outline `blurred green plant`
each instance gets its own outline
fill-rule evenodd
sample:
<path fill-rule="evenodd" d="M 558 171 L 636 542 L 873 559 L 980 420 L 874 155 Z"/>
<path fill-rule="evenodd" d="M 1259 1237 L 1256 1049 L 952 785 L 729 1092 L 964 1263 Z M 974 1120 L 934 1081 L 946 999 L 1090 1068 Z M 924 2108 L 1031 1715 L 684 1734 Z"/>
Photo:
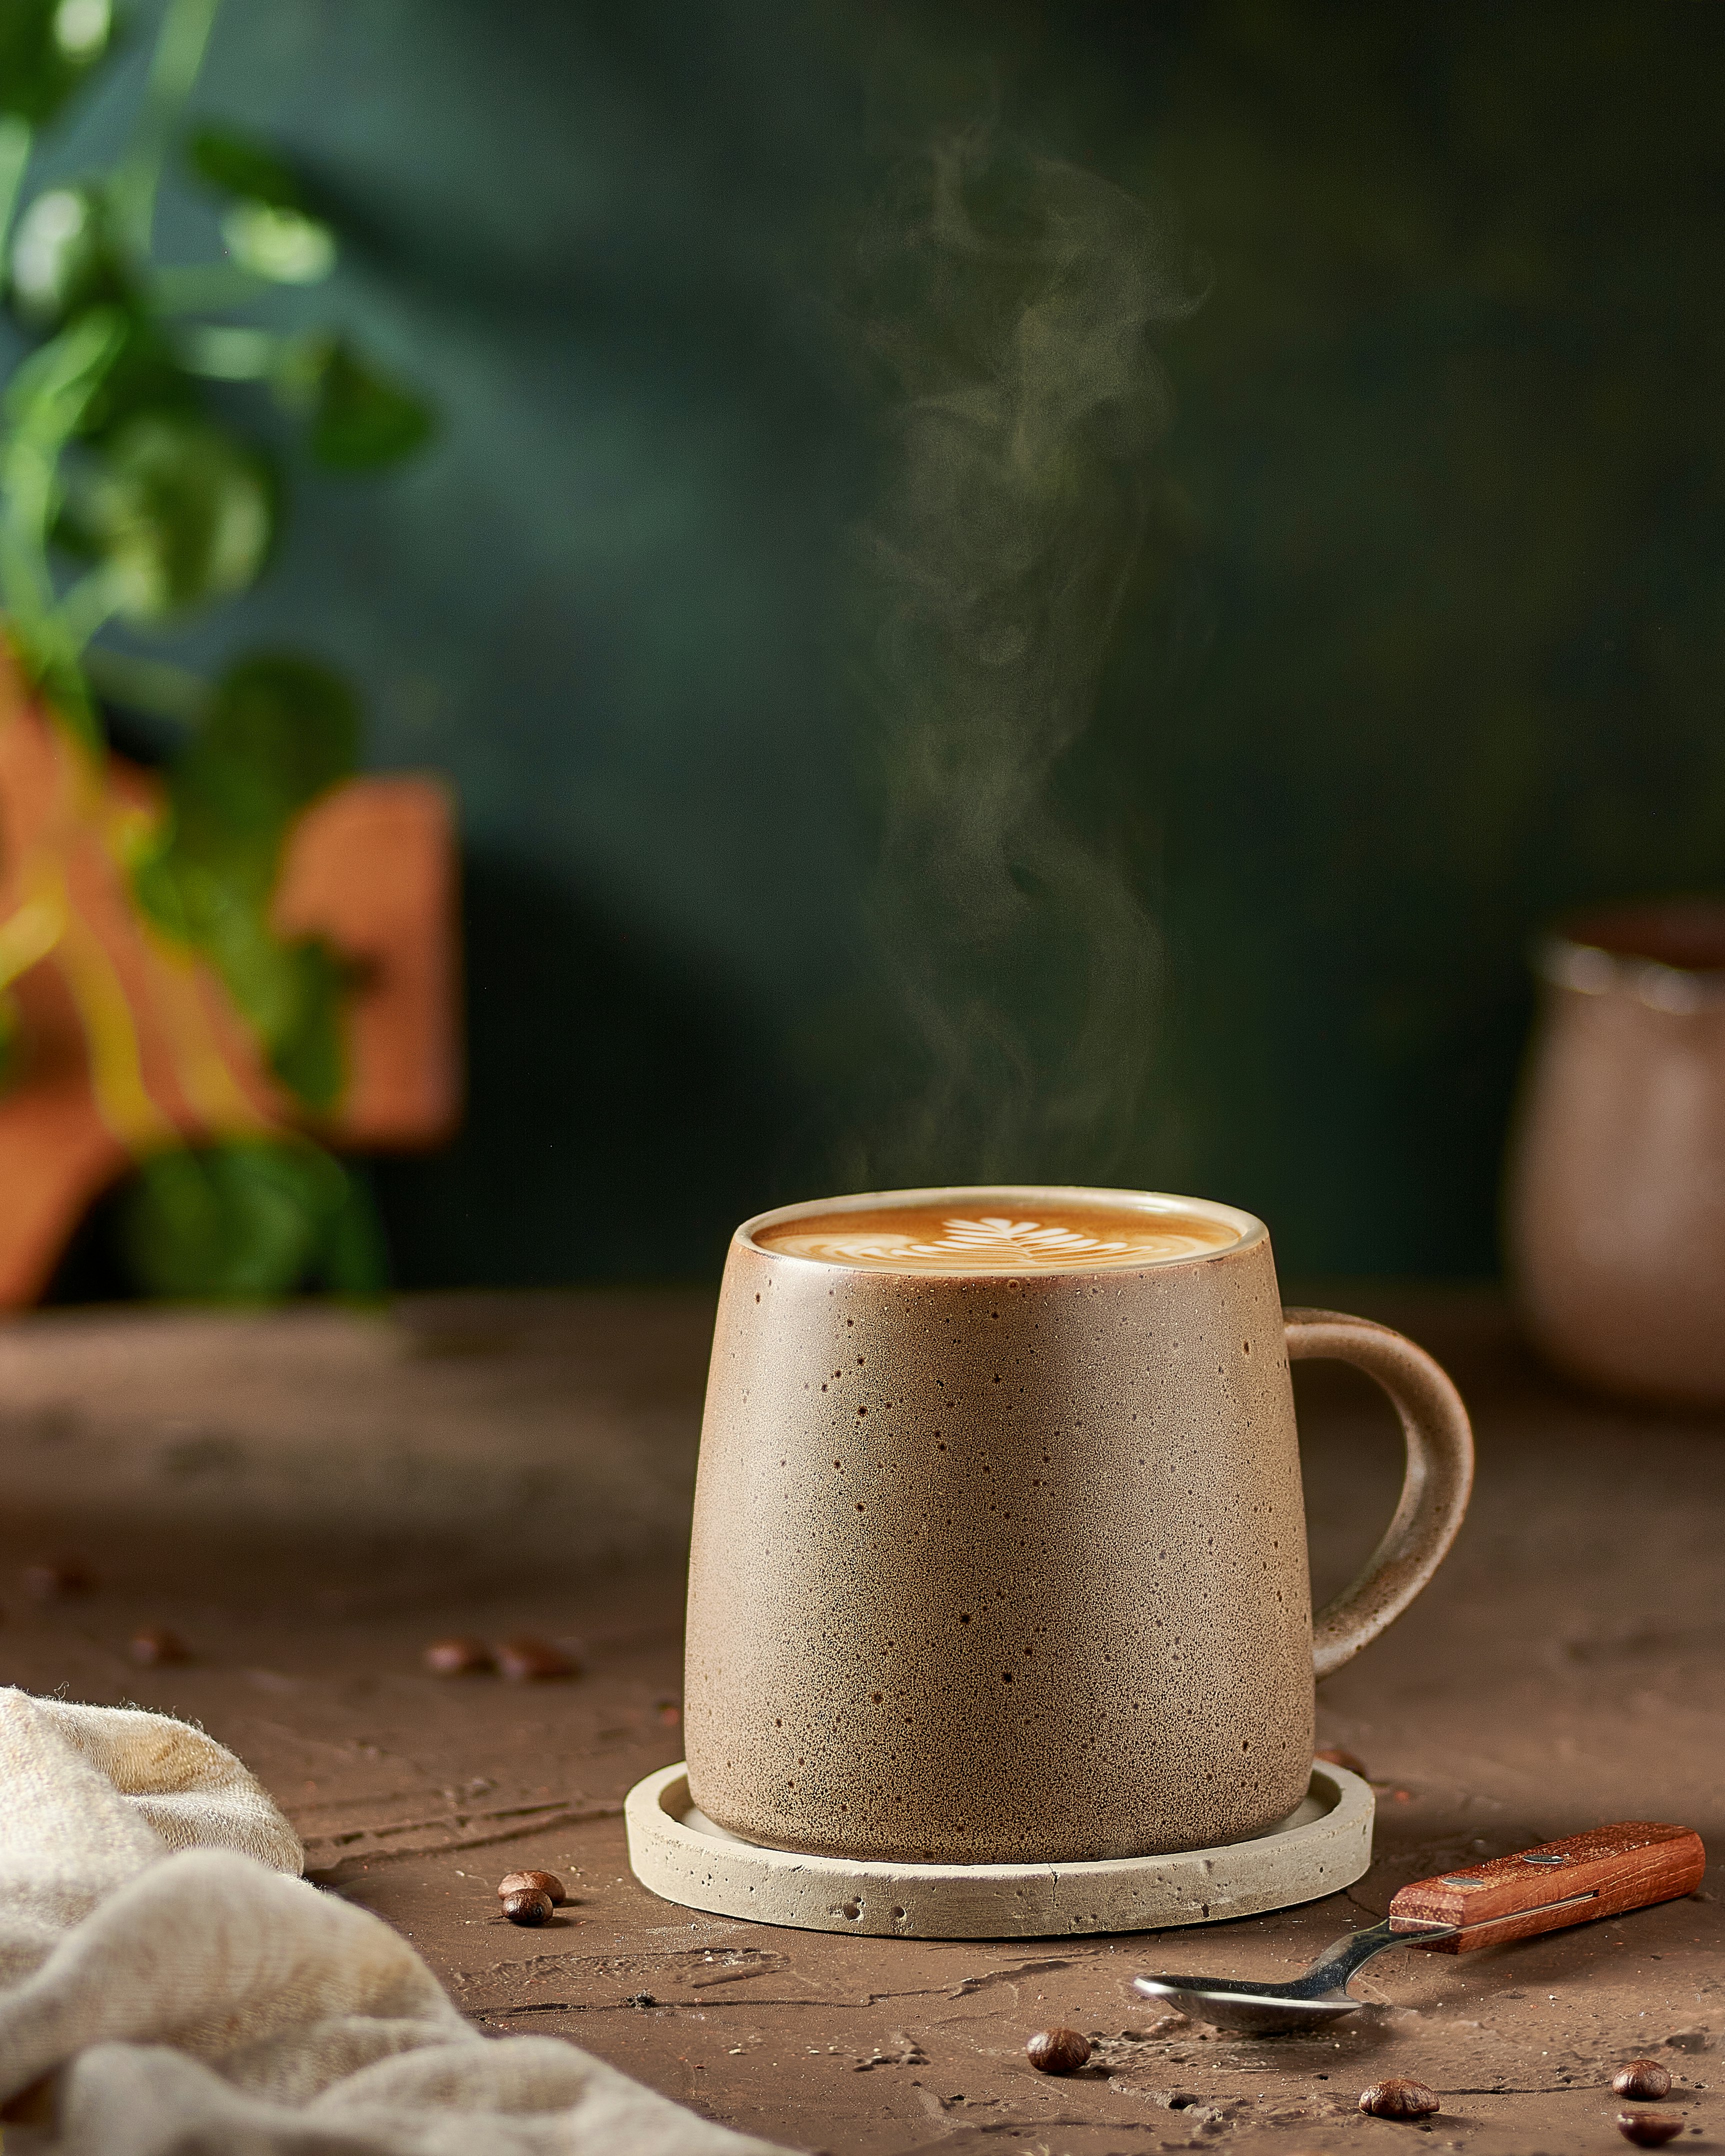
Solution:
<path fill-rule="evenodd" d="M 280 331 L 243 317 L 274 291 L 320 284 L 336 265 L 341 242 L 309 181 L 272 146 L 187 116 L 221 0 L 169 0 L 158 22 L 130 139 L 108 167 L 26 193 L 38 139 L 122 42 L 110 0 L 0 0 L 0 277 L 13 319 L 33 342 L 0 398 L 0 599 L 16 658 L 52 716 L 93 762 L 105 751 L 100 697 L 174 721 L 181 737 L 167 769 L 167 813 L 124 860 L 134 904 L 151 927 L 214 965 L 281 1084 L 314 1121 L 338 1106 L 344 1083 L 340 1021 L 345 968 L 325 944 L 275 936 L 269 915 L 284 844 L 298 814 L 357 767 L 360 721 L 348 687 L 311 660 L 275 653 L 243 658 L 214 684 L 95 644 L 109 624 L 158 632 L 252 588 L 268 565 L 285 515 L 286 483 L 270 444 L 284 422 L 318 464 L 352 473 L 385 468 L 420 449 L 434 429 L 431 409 L 326 326 Z M 383 1285 L 382 1247 L 361 1184 L 323 1148 L 288 1128 L 192 1147 L 131 1144 L 139 1168 L 122 1209 L 121 1245 L 146 1291 L 177 1296 L 280 1294 L 311 1281 L 352 1292 Z M 157 196 L 174 162 L 217 203 L 223 259 L 187 264 L 157 260 Z M 16 1013 L 0 1001 L 0 1086 L 16 1061 Z M 237 424 L 234 408 L 249 391 L 260 401 L 264 439 Z"/>
<path fill-rule="evenodd" d="M 363 1295 L 377 1291 L 386 1260 L 373 1214 L 361 1185 L 325 1150 L 304 1140 L 264 1143 L 239 1140 L 218 1147 L 163 1150 L 146 1159 L 123 1196 L 118 1222 L 120 1247 L 138 1282 L 151 1294 L 177 1298 L 208 1296 L 214 1282 L 226 1295 L 256 1298 L 280 1294 L 283 1285 L 313 1277 L 333 1291 Z"/>

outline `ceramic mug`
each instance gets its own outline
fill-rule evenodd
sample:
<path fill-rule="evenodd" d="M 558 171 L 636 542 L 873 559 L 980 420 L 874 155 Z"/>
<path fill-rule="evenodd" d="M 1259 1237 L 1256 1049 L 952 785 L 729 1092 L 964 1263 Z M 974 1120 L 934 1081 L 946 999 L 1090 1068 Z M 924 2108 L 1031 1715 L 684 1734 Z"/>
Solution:
<path fill-rule="evenodd" d="M 1446 1553 L 1466 1510 L 1473 1459 L 1466 1411 L 1442 1368 L 1402 1335 L 1358 1317 L 1281 1307 L 1268 1230 L 1253 1216 L 1210 1201 L 1022 1186 L 880 1194 L 779 1209 L 737 1229 L 725 1268 L 702 1431 L 690 1576 L 685 1715 L 691 1795 L 711 1820 L 748 1840 L 810 1852 L 910 1862 L 1082 1861 L 1200 1848 L 1253 1836 L 1281 1821 L 1305 1796 L 1312 1761 L 1315 1678 L 1340 1666 L 1408 1606 Z M 1290 1363 L 1321 1356 L 1354 1363 L 1389 1394 L 1406 1435 L 1407 1475 L 1397 1513 L 1360 1578 L 1312 1621 Z M 773 1240 L 824 1219 L 891 1214 L 912 1204 L 1025 1223 L 1075 1203 L 1117 1209 L 1126 1224 L 1175 1215 L 1204 1224 L 1214 1245 L 1192 1255 L 1017 1272 L 908 1272 L 800 1255 Z"/>
<path fill-rule="evenodd" d="M 1541 942 L 1534 957 L 1543 993 L 1511 1150 L 1505 1213 L 1512 1270 L 1528 1332 L 1548 1358 L 1573 1377 L 1615 1391 L 1676 1403 L 1725 1404 L 1725 901 L 1686 900 L 1643 904 L 1573 918 Z"/>

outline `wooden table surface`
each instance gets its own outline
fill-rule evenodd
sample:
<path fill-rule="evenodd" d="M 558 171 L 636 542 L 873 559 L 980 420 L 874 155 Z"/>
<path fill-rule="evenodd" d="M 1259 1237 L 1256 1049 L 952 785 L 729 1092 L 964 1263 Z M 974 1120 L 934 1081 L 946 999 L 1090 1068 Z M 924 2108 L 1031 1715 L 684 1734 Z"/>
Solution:
<path fill-rule="evenodd" d="M 1274 1978 L 1384 1909 L 1402 1882 L 1621 1816 L 1682 1821 L 1724 1848 L 1725 1421 L 1620 1408 L 1563 1391 L 1527 1360 L 1490 1296 L 1378 1291 L 1348 1300 L 1410 1331 L 1448 1363 L 1475 1413 L 1481 1466 L 1474 1510 L 1450 1562 L 1412 1612 L 1320 1691 L 1320 1738 L 1361 1756 L 1378 1789 L 1375 1865 L 1349 1893 L 1268 1917 L 1156 1935 L 992 1944 L 838 1938 L 706 1917 L 655 1899 L 627 1871 L 621 1799 L 640 1775 L 678 1757 L 681 1559 L 711 1302 L 695 1293 L 424 1298 L 382 1317 L 304 1309 L 263 1317 L 55 1312 L 0 1332 L 0 1681 L 193 1716 L 253 1765 L 297 1823 L 312 1874 L 402 1928 L 483 2027 L 564 2035 L 710 2117 L 798 2148 L 857 2156 L 973 2148 L 1062 2156 L 1240 2143 L 1264 2153 L 1374 2146 L 1409 2132 L 1477 2156 L 1619 2147 L 1608 2076 L 1626 2058 L 1654 2053 L 1671 2067 L 1686 2148 L 1725 2136 L 1717 2076 L 1725 2025 L 1725 1928 L 1714 1889 L 1653 1911 L 1463 1958 L 1402 1953 L 1373 1963 L 1355 1989 L 1384 2008 L 1322 2038 L 1245 2042 L 1158 2013 L 1129 1989 L 1133 1971 L 1159 1967 Z M 1350 1372 L 1297 1372 L 1317 1590 L 1338 1586 L 1368 1551 L 1394 1506 L 1399 1450 L 1388 1409 Z M 578 1643 L 586 1673 L 571 1683 L 434 1679 L 420 1658 L 434 1637 L 526 1632 Z M 578 1898 L 544 1930 L 516 1930 L 496 1916 L 495 1878 L 524 1864 L 562 1872 Z M 1357 2113 L 1360 2087 L 1392 2072 L 1430 2082 L 1444 2102 L 1428 2129 L 1391 2126 Z M 1024 2040 L 1054 2023 L 1092 2034 L 1092 2066 L 1065 2081 L 1035 2075 Z M 143 1625 L 172 1626 L 195 1651 L 183 1667 L 137 1668 L 126 1643 Z M 22 1568 L 64 1556 L 90 1568 L 89 1592 L 33 1599 Z"/>

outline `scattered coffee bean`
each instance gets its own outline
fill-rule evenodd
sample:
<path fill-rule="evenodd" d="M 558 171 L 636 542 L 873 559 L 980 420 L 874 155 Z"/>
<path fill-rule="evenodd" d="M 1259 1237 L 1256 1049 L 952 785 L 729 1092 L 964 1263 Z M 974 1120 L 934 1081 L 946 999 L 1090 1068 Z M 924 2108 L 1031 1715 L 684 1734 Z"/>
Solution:
<path fill-rule="evenodd" d="M 557 1876 L 543 1870 L 513 1871 L 499 1882 L 497 1892 L 500 1900 L 518 1892 L 540 1892 L 547 1896 L 556 1906 L 567 1904 L 569 1899 L 562 1881 Z"/>
<path fill-rule="evenodd" d="M 1409 2078 L 1391 2077 L 1374 2084 L 1360 2092 L 1358 2109 L 1368 2115 L 1394 2120 L 1424 2119 L 1439 2112 L 1441 2102 L 1437 2093 L 1424 2084 Z"/>
<path fill-rule="evenodd" d="M 1609 2086 L 1616 2094 L 1637 2102 L 1661 2101 L 1670 2094 L 1673 2078 L 1668 2068 L 1656 2060 L 1643 2058 L 1630 2061 L 1612 2077 Z"/>
<path fill-rule="evenodd" d="M 478 1673 L 495 1668 L 495 1659 L 488 1644 L 477 1639 L 456 1637 L 437 1640 L 424 1650 L 424 1661 L 428 1671 L 442 1677 L 452 1677 Z"/>
<path fill-rule="evenodd" d="M 546 1923 L 553 1913 L 551 1897 L 541 1890 L 524 1890 L 503 1897 L 501 1912 L 511 1923 L 526 1927 L 536 1927 Z"/>
<path fill-rule="evenodd" d="M 6 2125 L 44 2128 L 45 2135 L 51 2134 L 55 2121 L 59 2076 L 52 2071 L 37 2077 L 0 2106 L 0 2131 Z"/>
<path fill-rule="evenodd" d="M 33 1563 L 24 1568 L 22 1577 L 24 1588 L 35 1599 L 45 1601 L 80 1595 L 90 1592 L 95 1584 L 94 1576 L 82 1561 L 74 1558 L 64 1558 Z"/>
<path fill-rule="evenodd" d="M 1676 2138 L 1682 2130 L 1682 2120 L 1675 2117 L 1645 2112 L 1625 2112 L 1618 2113 L 1615 2123 L 1620 2133 L 1635 2145 L 1647 2147 L 1661 2146 Z"/>
<path fill-rule="evenodd" d="M 1055 2076 L 1067 2076 L 1081 2069 L 1091 2057 L 1091 2044 L 1081 2033 L 1068 2027 L 1039 2031 L 1029 2038 L 1024 2048 L 1031 2063 L 1040 2072 Z"/>
<path fill-rule="evenodd" d="M 524 1635 L 500 1643 L 495 1650 L 497 1666 L 506 1678 L 517 1682 L 572 1678 L 580 1674 L 580 1666 L 574 1657 L 544 1640 Z"/>
<path fill-rule="evenodd" d="M 150 1667 L 187 1663 L 193 1658 L 184 1641 L 168 1627 L 142 1627 L 133 1635 L 127 1647 L 131 1660 L 141 1666 Z"/>

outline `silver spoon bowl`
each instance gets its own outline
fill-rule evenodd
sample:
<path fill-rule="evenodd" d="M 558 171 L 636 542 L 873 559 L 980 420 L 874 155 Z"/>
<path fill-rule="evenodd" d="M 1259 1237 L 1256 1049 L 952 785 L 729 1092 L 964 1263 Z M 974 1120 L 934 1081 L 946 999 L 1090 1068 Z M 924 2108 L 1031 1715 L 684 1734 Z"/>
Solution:
<path fill-rule="evenodd" d="M 1423 1947 L 1459 1938 L 1458 1952 L 1526 1938 L 1666 1902 L 1697 1889 L 1705 1873 L 1707 1855 L 1699 1836 L 1689 1829 L 1660 1822 L 1622 1821 L 1402 1888 L 1384 1921 L 1335 1941 L 1303 1974 L 1289 1982 L 1271 1984 L 1199 1976 L 1146 1975 L 1133 1979 L 1139 1994 L 1169 2003 L 1194 2018 L 1252 2036 L 1319 2030 L 1368 2004 L 1348 1994 L 1348 1981 L 1367 1960 L 1393 1946 Z M 1455 1924 L 1418 1912 L 1422 1906 L 1473 1919 Z M 1543 1898 L 1560 1880 L 1573 1890 L 1554 1899 Z"/>
<path fill-rule="evenodd" d="M 1351 1977 L 1369 1959 L 1390 1948 L 1424 1946 L 1455 1936 L 1461 1931 L 1486 1932 L 1511 1918 L 1507 1917 L 1470 1928 L 1391 1917 L 1336 1940 L 1299 1976 L 1284 1984 L 1267 1984 L 1202 1976 L 1161 1975 L 1136 1977 L 1133 1987 L 1144 1996 L 1163 2000 L 1194 2019 L 1246 2035 L 1267 2035 L 1316 2030 L 1372 2003 L 1351 1997 L 1345 1988 Z M 1567 1910 L 1596 1899 L 1586 1893 L 1543 1905 L 1536 1913 Z"/>
<path fill-rule="evenodd" d="M 1133 1986 L 1141 1994 L 1164 2001 L 1194 2019 L 1250 2035 L 1268 2035 L 1316 2030 L 1368 2005 L 1348 1994 L 1347 1982 L 1370 1958 L 1390 1948 L 1422 1943 L 1453 1936 L 1461 1927 L 1430 1925 L 1415 1934 L 1385 1921 L 1337 1940 L 1298 1978 L 1280 1984 L 1197 1976 L 1138 1976 Z"/>

